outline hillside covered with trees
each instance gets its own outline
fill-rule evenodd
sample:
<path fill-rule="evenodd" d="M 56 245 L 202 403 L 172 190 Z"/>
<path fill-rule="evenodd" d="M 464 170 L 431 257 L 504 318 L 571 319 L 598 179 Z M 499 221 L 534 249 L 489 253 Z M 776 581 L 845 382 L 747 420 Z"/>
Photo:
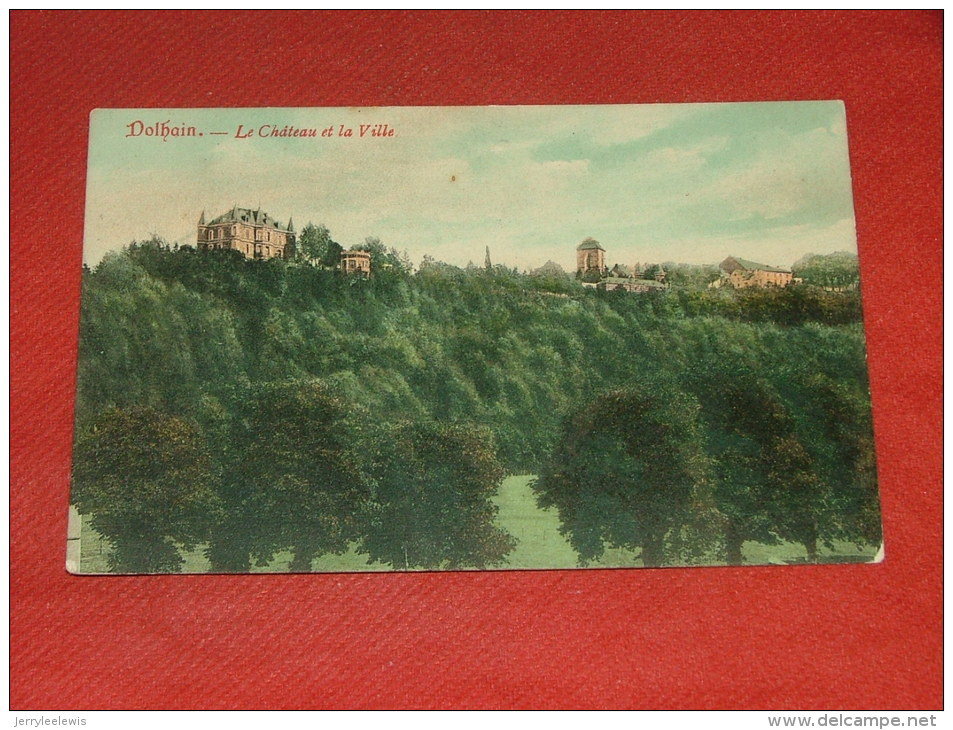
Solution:
<path fill-rule="evenodd" d="M 110 569 L 129 572 L 179 570 L 182 549 L 202 549 L 213 570 L 241 571 L 291 550 L 293 570 L 309 570 L 315 558 L 354 550 L 394 569 L 504 566 L 517 541 L 496 523 L 493 498 L 505 474 L 539 474 L 533 488 L 540 507 L 558 510 L 562 533 L 585 565 L 611 548 L 632 548 L 646 565 L 742 561 L 742 543 L 799 542 L 815 560 L 820 546 L 846 540 L 872 552 L 881 539 L 859 293 L 806 285 L 781 289 L 713 290 L 689 284 L 651 295 L 592 291 L 564 275 L 523 275 L 502 267 L 461 269 L 428 259 L 413 273 L 406 259 L 369 238 L 375 271 L 370 278 L 348 277 L 321 264 L 333 242 L 318 228 L 309 232 L 308 261 L 246 260 L 238 253 L 168 247 L 157 241 L 131 245 L 84 272 L 72 501 L 111 546 Z"/>

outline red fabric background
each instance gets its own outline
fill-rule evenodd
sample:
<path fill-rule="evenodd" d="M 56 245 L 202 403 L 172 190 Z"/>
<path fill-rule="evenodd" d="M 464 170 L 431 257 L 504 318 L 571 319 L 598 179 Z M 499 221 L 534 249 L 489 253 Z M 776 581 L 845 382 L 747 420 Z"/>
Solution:
<path fill-rule="evenodd" d="M 935 709 L 941 706 L 942 16 L 941 12 L 600 13 L 93 13 L 16 11 L 11 14 L 11 535 L 11 702 L 14 709 L 186 708 L 622 708 Z M 82 240 L 88 112 L 94 107 L 331 106 L 681 102 L 844 99 L 848 118 L 887 552 L 882 565 L 373 575 L 71 577 L 64 563 Z"/>

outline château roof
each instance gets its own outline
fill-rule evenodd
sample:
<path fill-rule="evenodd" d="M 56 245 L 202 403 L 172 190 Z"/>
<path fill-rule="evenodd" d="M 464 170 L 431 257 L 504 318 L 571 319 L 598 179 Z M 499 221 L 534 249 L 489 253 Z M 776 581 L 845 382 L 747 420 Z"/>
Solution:
<path fill-rule="evenodd" d="M 590 237 L 585 239 L 582 243 L 577 246 L 577 251 L 586 250 L 600 250 L 605 251 L 605 250 L 598 241 Z"/>
<path fill-rule="evenodd" d="M 729 256 L 720 264 L 720 268 L 730 272 L 740 268 L 749 271 L 759 270 L 769 272 L 775 272 L 790 273 L 790 269 L 779 268 L 737 257 Z"/>
<path fill-rule="evenodd" d="M 277 221 L 260 209 L 256 210 L 235 207 L 229 211 L 210 221 L 207 225 L 212 225 L 235 222 L 246 222 L 254 225 L 273 228 L 279 230 L 292 230 L 290 222 L 288 227 L 284 227 Z"/>

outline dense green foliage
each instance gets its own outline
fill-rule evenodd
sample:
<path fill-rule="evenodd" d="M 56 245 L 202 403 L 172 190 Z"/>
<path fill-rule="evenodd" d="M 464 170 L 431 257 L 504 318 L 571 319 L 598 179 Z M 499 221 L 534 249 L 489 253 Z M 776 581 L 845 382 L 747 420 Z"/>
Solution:
<path fill-rule="evenodd" d="M 705 452 L 698 482 L 710 486 L 703 498 L 732 521 L 744 539 L 810 539 L 877 539 L 876 501 L 859 296 L 854 292 L 827 292 L 809 287 L 736 292 L 691 286 L 645 295 L 588 291 L 569 276 L 524 276 L 503 267 L 461 269 L 427 259 L 413 275 L 406 260 L 370 238 L 364 245 L 377 263 L 370 278 L 351 278 L 307 261 L 251 261 L 234 252 L 204 252 L 152 242 L 130 246 L 84 274 L 77 412 L 79 433 L 109 409 L 148 408 L 190 424 L 203 436 L 218 476 L 223 528 L 209 550 L 217 569 L 240 570 L 280 549 L 298 550 L 301 569 L 316 552 L 340 550 L 386 511 L 408 514 L 390 485 L 405 477 L 428 495 L 416 506 L 439 513 L 441 500 L 488 496 L 484 486 L 503 474 L 487 466 L 484 482 L 455 494 L 434 495 L 428 470 L 442 447 L 421 450 L 412 428 L 432 428 L 434 444 L 484 430 L 508 473 L 540 472 L 558 450 L 565 416 L 589 412 L 607 394 L 653 380 L 666 383 L 660 412 L 694 413 L 686 431 Z M 366 548 L 395 566 L 488 565 L 499 561 L 507 536 L 471 533 L 484 552 L 436 552 L 424 544 L 458 544 L 431 518 L 434 534 L 391 542 L 366 538 Z M 810 529 L 765 513 L 765 497 L 794 474 L 800 490 L 832 505 L 826 521 L 809 509 Z M 385 432 L 408 458 L 409 474 L 390 473 L 372 458 Z M 319 511 L 331 500 L 332 525 L 316 524 L 270 492 L 277 484 Z M 732 415 L 734 392 L 746 393 L 767 410 L 750 422 Z M 349 485 L 338 500 L 312 471 L 318 461 Z M 327 243 L 316 228 L 306 256 L 320 260 Z M 493 514 L 474 502 L 480 524 L 488 524 Z M 468 467 L 463 457 L 446 468 L 459 476 Z M 685 282 L 703 281 L 686 269 Z M 242 523 L 253 513 L 260 527 Z M 847 485 L 834 496 L 830 483 Z M 365 525 L 346 524 L 345 513 Z M 748 485 L 735 495 L 733 484 Z"/>
<path fill-rule="evenodd" d="M 189 547 L 209 537 L 211 525 L 217 521 L 219 504 L 213 489 L 214 468 L 201 434 L 189 423 L 148 408 L 125 409 L 107 408 L 78 430 L 74 459 L 74 486 L 72 498 L 80 511 L 91 514 L 93 526 L 115 545 L 110 567 L 117 572 L 157 572 L 178 570 L 182 560 L 174 542 Z"/>
<path fill-rule="evenodd" d="M 396 567 L 420 566 L 426 568 L 485 567 L 499 564 L 514 545 L 513 539 L 492 524 L 497 510 L 490 502 L 505 474 L 492 446 L 492 436 L 480 430 L 457 425 L 443 425 L 430 422 L 417 422 L 386 426 L 371 440 L 366 467 L 375 487 L 376 505 L 362 543 L 363 550 L 372 558 Z"/>
<path fill-rule="evenodd" d="M 808 284 L 834 290 L 856 289 L 859 284 L 859 267 L 857 255 L 846 252 L 836 252 L 828 255 L 809 254 L 796 262 L 792 268 L 794 276 L 798 277 Z"/>
<path fill-rule="evenodd" d="M 624 390 L 614 391 L 599 397 L 567 420 L 557 450 L 535 485 L 542 506 L 558 507 L 565 535 L 584 561 L 601 556 L 605 544 L 626 548 L 640 547 L 643 565 L 658 566 L 665 561 L 665 536 L 689 522 L 697 488 L 704 483 L 705 462 L 696 415 L 698 404 L 667 382 L 657 379 Z"/>
<path fill-rule="evenodd" d="M 327 227 L 322 225 L 316 226 L 310 223 L 302 230 L 297 242 L 297 254 L 299 258 L 327 267 L 333 267 L 338 260 L 343 247 L 332 239 L 330 232 Z"/>
<path fill-rule="evenodd" d="M 357 454 L 355 429 L 349 424 L 347 404 L 330 394 L 323 384 L 312 381 L 290 381 L 243 387 L 232 401 L 222 456 L 227 467 L 219 490 L 227 508 L 225 519 L 215 526 L 209 554 L 215 568 L 225 570 L 245 570 L 249 556 L 266 563 L 274 553 L 286 549 L 294 551 L 291 570 L 307 571 L 313 559 L 320 554 L 341 553 L 362 534 L 360 520 L 371 502 L 371 489 L 363 473 Z"/>

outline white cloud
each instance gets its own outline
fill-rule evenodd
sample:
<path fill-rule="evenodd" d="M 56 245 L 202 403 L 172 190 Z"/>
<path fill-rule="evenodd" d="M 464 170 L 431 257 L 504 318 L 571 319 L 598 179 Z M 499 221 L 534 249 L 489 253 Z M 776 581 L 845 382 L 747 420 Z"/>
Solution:
<path fill-rule="evenodd" d="M 602 145 L 616 145 L 641 139 L 666 128 L 676 122 L 699 113 L 702 105 L 680 104 L 652 104 L 633 107 L 622 105 L 609 108 L 610 112 L 603 121 L 593 127 L 590 133 L 593 140 Z M 635 108 L 639 111 L 636 115 L 632 113 Z"/>
<path fill-rule="evenodd" d="M 707 196 L 723 205 L 737 220 L 758 216 L 771 220 L 781 218 L 806 210 L 818 210 L 835 199 L 842 199 L 845 193 L 844 182 L 849 179 L 845 145 L 826 130 L 817 129 L 797 135 L 779 134 L 776 140 L 745 167 L 728 173 L 698 193 L 700 197 Z"/>

